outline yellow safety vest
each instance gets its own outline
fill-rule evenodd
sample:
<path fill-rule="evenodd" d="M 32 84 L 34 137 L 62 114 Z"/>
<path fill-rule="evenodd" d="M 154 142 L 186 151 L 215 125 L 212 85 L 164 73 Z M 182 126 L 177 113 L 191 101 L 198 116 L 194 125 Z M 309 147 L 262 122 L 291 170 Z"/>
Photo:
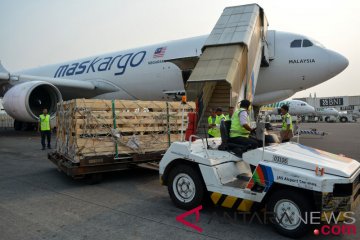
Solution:
<path fill-rule="evenodd" d="M 212 118 L 214 117 L 210 116 L 208 118 L 208 122 L 209 126 L 211 124 L 215 124 L 216 120 L 216 117 Z M 215 136 L 216 128 L 209 128 L 208 130 L 208 134 L 212 136 Z"/>
<path fill-rule="evenodd" d="M 241 108 L 234 112 L 234 113 L 232 116 L 231 121 L 230 138 L 239 137 L 243 137 L 248 138 L 250 134 L 250 130 L 249 132 L 243 125 L 242 127 L 239 117 L 240 113 L 247 110 L 243 108 Z M 248 124 L 250 124 L 250 119 L 249 114 L 247 118 Z"/>
<path fill-rule="evenodd" d="M 217 116 L 216 122 L 217 120 L 216 124 L 220 124 L 222 119 L 226 119 L 225 115 L 223 114 L 219 115 L 221 116 Z"/>
<path fill-rule="evenodd" d="M 209 126 L 211 124 L 216 124 L 218 125 L 222 122 L 220 121 L 226 117 L 223 114 L 219 116 L 216 116 L 215 121 L 212 120 L 214 120 L 212 116 L 209 116 L 208 121 Z M 208 130 L 208 134 L 214 137 L 221 137 L 220 129 L 216 127 L 212 128 L 211 128 Z"/>
<path fill-rule="evenodd" d="M 287 128 L 287 119 L 290 119 L 290 126 L 289 130 L 293 130 L 292 118 L 290 114 L 288 113 L 286 113 L 286 114 L 282 116 L 282 130 L 285 130 L 286 132 Z"/>
<path fill-rule="evenodd" d="M 228 113 L 225 117 L 225 120 L 231 120 L 231 117 Z"/>
<path fill-rule="evenodd" d="M 39 117 L 40 123 L 40 130 L 43 131 L 49 131 L 50 129 L 50 116 L 48 113 L 45 117 L 42 113 Z"/>

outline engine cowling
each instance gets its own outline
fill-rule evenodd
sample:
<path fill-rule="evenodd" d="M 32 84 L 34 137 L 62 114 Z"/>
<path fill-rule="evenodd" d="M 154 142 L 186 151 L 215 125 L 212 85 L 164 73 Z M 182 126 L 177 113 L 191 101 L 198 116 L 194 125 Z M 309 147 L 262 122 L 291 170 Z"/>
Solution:
<path fill-rule="evenodd" d="M 57 87 L 47 82 L 41 81 L 32 81 L 21 83 L 16 85 L 6 92 L 3 98 L 3 106 L 6 112 L 12 117 L 17 120 L 25 122 L 37 122 L 39 116 L 44 108 L 47 108 L 50 116 L 54 116 L 57 108 L 57 103 L 62 100 L 61 94 Z"/>

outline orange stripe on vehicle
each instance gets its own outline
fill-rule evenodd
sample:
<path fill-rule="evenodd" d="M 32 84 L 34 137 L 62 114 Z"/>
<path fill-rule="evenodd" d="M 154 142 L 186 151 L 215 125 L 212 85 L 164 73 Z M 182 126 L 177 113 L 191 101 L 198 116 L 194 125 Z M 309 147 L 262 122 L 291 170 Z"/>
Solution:
<path fill-rule="evenodd" d="M 237 209 L 237 210 L 245 212 L 251 211 L 250 210 L 253 204 L 253 201 L 247 200 L 246 199 L 242 200 L 242 201 Z"/>
<path fill-rule="evenodd" d="M 214 192 L 211 194 L 211 198 L 214 204 L 216 205 L 220 198 L 221 198 L 222 194 Z"/>
<path fill-rule="evenodd" d="M 227 196 L 223 203 L 222 204 L 223 207 L 232 208 L 234 204 L 237 199 L 236 197 L 231 196 Z"/>

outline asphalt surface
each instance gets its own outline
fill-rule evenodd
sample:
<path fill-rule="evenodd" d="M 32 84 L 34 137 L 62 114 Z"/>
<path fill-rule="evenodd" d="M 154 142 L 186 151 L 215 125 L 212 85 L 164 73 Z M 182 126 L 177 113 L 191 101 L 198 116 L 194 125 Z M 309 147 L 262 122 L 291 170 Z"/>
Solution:
<path fill-rule="evenodd" d="M 279 235 L 267 224 L 263 224 L 261 217 L 248 218 L 244 220 L 243 216 L 209 206 L 200 211 L 200 219 L 197 225 L 202 228 L 202 233 L 187 227 L 175 220 L 176 216 L 185 212 L 175 207 L 168 196 L 167 189 L 159 184 L 158 174 L 155 170 L 141 169 L 136 169 L 107 174 L 102 182 L 96 185 L 90 185 L 84 180 L 74 180 L 57 171 L 56 167 L 48 161 L 46 155 L 47 151 L 41 151 L 40 138 L 36 133 L 22 132 L 15 132 L 11 130 L 0 130 L 0 240 L 39 239 L 67 239 L 71 240 L 90 239 L 216 239 L 286 239 Z M 360 124 L 316 123 L 313 124 L 303 124 L 302 128 L 316 128 L 321 131 L 325 131 L 329 134 L 324 136 L 301 136 L 300 143 L 341 154 L 360 160 Z M 359 236 L 352 235 L 346 236 L 315 236 L 310 233 L 303 239 L 359 239 Z M 359 220 L 356 224 L 358 232 L 360 229 L 360 212 L 358 208 L 355 218 Z M 193 214 L 188 221 L 196 222 Z"/>

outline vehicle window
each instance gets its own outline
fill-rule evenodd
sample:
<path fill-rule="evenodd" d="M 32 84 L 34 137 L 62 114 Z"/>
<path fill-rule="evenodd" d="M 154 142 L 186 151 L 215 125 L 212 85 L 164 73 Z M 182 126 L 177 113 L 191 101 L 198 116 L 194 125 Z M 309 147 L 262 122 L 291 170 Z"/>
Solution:
<path fill-rule="evenodd" d="M 309 47 L 313 46 L 313 44 L 310 40 L 306 39 L 304 39 L 303 42 L 302 46 L 305 47 Z"/>
<path fill-rule="evenodd" d="M 298 39 L 293 41 L 292 41 L 290 45 L 291 48 L 300 48 L 302 43 L 302 40 Z"/>
<path fill-rule="evenodd" d="M 302 103 L 301 106 L 305 106 L 307 104 Z"/>

